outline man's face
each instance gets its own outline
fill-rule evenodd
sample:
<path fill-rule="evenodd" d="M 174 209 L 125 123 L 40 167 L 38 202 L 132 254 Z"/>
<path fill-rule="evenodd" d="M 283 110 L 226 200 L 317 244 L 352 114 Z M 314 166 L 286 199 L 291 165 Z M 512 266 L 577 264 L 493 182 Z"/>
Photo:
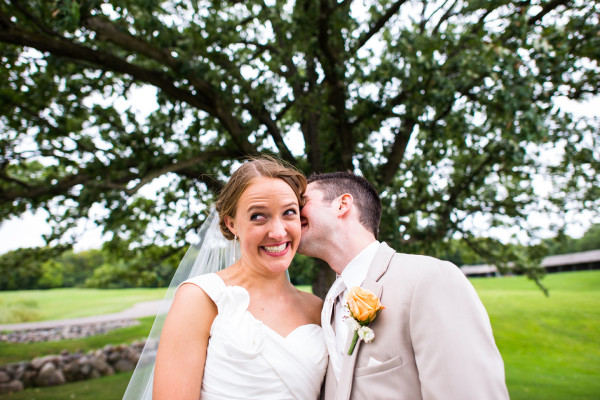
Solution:
<path fill-rule="evenodd" d="M 328 203 L 323 201 L 323 192 L 318 188 L 318 184 L 313 182 L 309 184 L 304 196 L 305 204 L 302 208 L 301 213 L 301 223 L 302 227 L 300 244 L 298 249 L 298 253 L 317 258 L 323 258 L 322 252 L 327 251 L 329 242 L 335 239 L 335 210 L 332 206 L 333 201 Z"/>

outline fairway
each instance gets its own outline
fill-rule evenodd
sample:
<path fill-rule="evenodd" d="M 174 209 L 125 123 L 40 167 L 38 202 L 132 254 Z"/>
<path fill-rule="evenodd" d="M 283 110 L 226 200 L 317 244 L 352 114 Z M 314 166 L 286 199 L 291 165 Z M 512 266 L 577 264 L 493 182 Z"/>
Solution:
<path fill-rule="evenodd" d="M 533 282 L 523 277 L 479 278 L 471 279 L 490 316 L 496 341 L 504 359 L 508 386 L 511 400 L 592 400 L 600 398 L 600 271 L 586 271 L 546 275 L 543 281 L 550 291 L 550 297 L 545 297 Z M 133 302 L 161 298 L 165 289 L 128 289 L 118 290 L 62 289 L 42 292 L 32 292 L 42 311 L 47 304 L 53 304 L 57 313 L 64 315 L 77 311 L 77 305 L 90 299 L 102 300 L 104 304 L 111 304 L 111 313 L 125 308 L 124 300 Z M 127 374 L 58 387 L 43 389 L 30 389 L 4 398 L 18 400 L 22 399 L 69 398 L 74 394 L 78 398 L 95 398 L 83 395 L 87 391 L 102 393 L 102 399 L 120 399 L 129 379 Z M 127 328 L 105 338 L 113 343 L 146 334 L 134 328 Z M 40 344 L 22 347 L 19 352 L 42 350 L 46 347 L 54 349 L 60 344 Z M 6 301 L 6 295 L 22 295 L 27 292 L 0 292 L 0 301 Z M 66 347 L 83 345 L 63 342 Z M 145 325 L 148 330 L 152 319 L 148 318 Z M 53 293 L 57 294 L 56 302 L 52 298 Z M 40 293 L 45 294 L 45 298 L 37 297 Z M 69 301 L 69 294 L 75 296 Z M 59 308 L 62 303 L 66 309 Z"/>
<path fill-rule="evenodd" d="M 75 318 L 119 312 L 128 308 L 139 302 L 162 299 L 166 292 L 166 288 L 101 289 L 92 289 L 62 288 L 61 289 L 43 290 L 0 291 L 0 324 L 5 324 L 35 321 L 40 321 Z"/>
<path fill-rule="evenodd" d="M 542 282 L 550 291 L 550 296 L 546 298 L 533 282 L 523 277 L 481 278 L 471 279 L 490 316 L 496 341 L 504 360 L 508 387 L 512 399 L 577 400 L 600 399 L 600 271 L 585 271 L 546 275 Z"/>

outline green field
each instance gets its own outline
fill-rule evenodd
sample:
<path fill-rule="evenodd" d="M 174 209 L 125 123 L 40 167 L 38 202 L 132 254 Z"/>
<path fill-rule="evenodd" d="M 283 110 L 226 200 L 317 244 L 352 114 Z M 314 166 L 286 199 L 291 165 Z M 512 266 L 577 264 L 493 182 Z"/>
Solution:
<path fill-rule="evenodd" d="M 546 275 L 543 281 L 550 291 L 550 296 L 546 298 L 534 283 L 522 277 L 487 278 L 471 279 L 488 311 L 492 324 L 496 341 L 504 359 L 508 386 L 512 399 L 530 399 L 583 400 L 600 398 L 600 271 L 587 271 Z"/>
<path fill-rule="evenodd" d="M 166 292 L 166 288 L 138 289 L 87 289 L 66 288 L 62 289 L 21 291 L 0 291 L 0 324 L 8 324 L 35 321 L 39 321 L 76 318 L 118 312 L 128 308 L 139 302 L 162 299 Z M 310 286 L 298 286 L 299 290 L 307 291 L 311 290 Z"/>
<path fill-rule="evenodd" d="M 580 272 L 547 275 L 542 282 L 550 289 L 550 297 L 545 297 L 533 282 L 521 277 L 487 278 L 471 279 L 486 307 L 491 319 L 497 344 L 504 358 L 509 391 L 512 400 L 590 400 L 600 398 L 600 271 Z M 113 376 L 46 389 L 32 389 L 0 398 L 13 400 L 32 399 L 38 400 L 63 398 L 92 399 L 120 399 L 128 382 L 129 374 L 121 374 Z M 83 339 L 92 348 L 98 343 L 124 343 L 143 334 L 151 325 L 151 319 L 146 318 L 141 326 L 121 329 L 103 337 Z M 64 348 L 71 348 L 75 344 L 65 341 L 53 344 L 39 344 L 27 351 L 32 353 L 48 354 L 60 344 Z M 109 292 L 120 300 L 112 304 L 124 303 L 118 298 L 126 291 L 100 291 L 107 297 Z M 0 346 L 0 362 L 8 348 Z M 5 301 L 4 294 L 9 292 L 0 293 L 0 301 Z M 79 295 L 87 291 L 72 291 Z M 22 353 L 26 348 L 22 348 L 15 353 Z M 149 289 L 147 295 L 156 289 Z M 56 310 L 65 315 L 66 311 Z M 161 292 L 156 298 L 163 297 Z M 68 305 L 69 309 L 77 308 Z"/>
<path fill-rule="evenodd" d="M 87 289 L 66 288 L 62 289 L 21 291 L 6 291 L 0 292 L 0 324 L 5 324 L 25 322 L 76 318 L 118 312 L 133 306 L 137 302 L 162 299 L 167 289 L 162 288 L 154 289 Z"/>

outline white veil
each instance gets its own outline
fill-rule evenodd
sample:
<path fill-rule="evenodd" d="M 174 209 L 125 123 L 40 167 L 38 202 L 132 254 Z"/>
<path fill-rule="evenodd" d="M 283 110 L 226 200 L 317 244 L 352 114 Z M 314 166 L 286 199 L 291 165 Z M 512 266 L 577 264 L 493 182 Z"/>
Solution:
<path fill-rule="evenodd" d="M 200 275 L 219 271 L 232 264 L 240 255 L 239 247 L 232 241 L 226 239 L 220 231 L 218 213 L 213 210 L 203 223 L 199 231 L 199 240 L 197 244 L 192 244 L 186 253 L 173 277 L 164 299 L 161 303 L 152 328 L 134 372 L 123 397 L 124 400 L 152 400 L 153 379 L 156 353 L 164 322 L 171 305 L 177 287 L 187 279 Z"/>

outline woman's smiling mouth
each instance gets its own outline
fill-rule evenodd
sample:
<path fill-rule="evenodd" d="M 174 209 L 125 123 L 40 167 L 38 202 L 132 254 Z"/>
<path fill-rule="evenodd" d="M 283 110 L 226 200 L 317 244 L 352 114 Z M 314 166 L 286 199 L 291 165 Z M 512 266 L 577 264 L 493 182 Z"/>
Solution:
<path fill-rule="evenodd" d="M 267 253 L 276 254 L 284 252 L 288 246 L 289 242 L 285 242 L 278 245 L 264 246 L 262 246 L 263 248 Z"/>

